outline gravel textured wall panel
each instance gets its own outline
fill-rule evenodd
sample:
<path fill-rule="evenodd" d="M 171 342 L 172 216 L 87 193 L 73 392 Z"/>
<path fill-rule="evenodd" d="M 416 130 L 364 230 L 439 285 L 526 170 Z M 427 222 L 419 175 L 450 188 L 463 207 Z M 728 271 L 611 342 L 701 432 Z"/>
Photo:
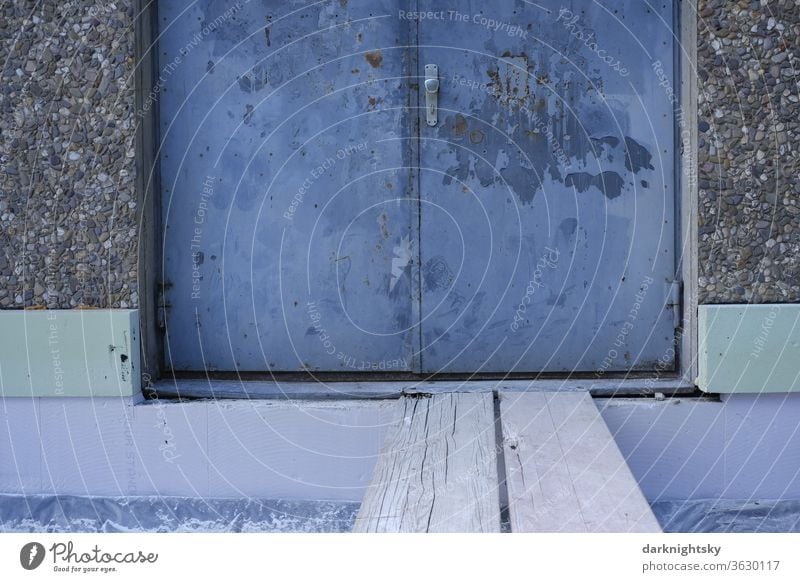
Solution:
<path fill-rule="evenodd" d="M 81 305 L 103 307 L 135 307 L 137 303 L 136 202 L 134 188 L 134 153 L 135 119 L 132 74 L 134 67 L 133 7 L 122 2 L 60 1 L 12 1 L 0 5 L 0 131 L 0 308 L 44 307 L 67 308 Z"/>
<path fill-rule="evenodd" d="M 800 2 L 796 0 L 745 1 L 705 0 L 699 3 L 698 39 L 699 113 L 699 289 L 701 303 L 788 302 L 800 300 L 800 179 L 800 163 L 797 155 L 800 106 L 798 95 L 798 66 L 800 59 Z"/>

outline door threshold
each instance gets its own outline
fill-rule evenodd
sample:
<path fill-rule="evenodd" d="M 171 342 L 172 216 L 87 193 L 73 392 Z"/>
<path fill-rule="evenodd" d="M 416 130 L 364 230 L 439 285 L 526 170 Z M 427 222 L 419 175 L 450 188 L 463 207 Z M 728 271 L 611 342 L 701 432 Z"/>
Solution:
<path fill-rule="evenodd" d="M 571 379 L 396 380 L 390 379 L 379 380 L 325 381 L 256 380 L 204 377 L 163 379 L 150 386 L 145 395 L 150 398 L 209 399 L 327 399 L 334 400 L 363 399 L 389 399 L 412 395 L 422 396 L 431 394 L 465 392 L 493 392 L 502 393 L 525 392 L 585 391 L 596 397 L 629 396 L 652 396 L 658 393 L 671 396 L 700 394 L 694 385 L 679 377 L 654 378 L 654 376 L 635 378 Z"/>

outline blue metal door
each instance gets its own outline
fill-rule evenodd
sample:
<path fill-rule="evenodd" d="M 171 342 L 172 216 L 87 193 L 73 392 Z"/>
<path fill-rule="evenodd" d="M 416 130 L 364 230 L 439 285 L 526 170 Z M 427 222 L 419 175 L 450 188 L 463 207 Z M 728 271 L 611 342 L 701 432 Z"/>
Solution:
<path fill-rule="evenodd" d="M 160 4 L 160 105 L 166 366 L 175 370 L 489 372 L 599 372 L 672 367 L 674 254 L 672 3 L 610 2 L 459 2 L 457 8 L 432 0 L 401 4 L 390 0 L 305 3 L 199 1 L 187 5 Z M 426 124 L 425 64 L 438 64 L 438 123 Z"/>
<path fill-rule="evenodd" d="M 161 133 L 162 202 L 166 325 L 166 366 L 178 370 L 356 370 L 407 371 L 415 369 L 418 299 L 412 283 L 412 247 L 419 219 L 414 176 L 416 131 L 408 80 L 414 56 L 408 23 L 396 18 L 393 1 L 367 1 L 299 3 L 202 0 L 193 3 L 163 2 L 160 6 Z"/>
<path fill-rule="evenodd" d="M 420 2 L 419 63 L 439 65 L 439 123 L 434 129 L 421 125 L 420 151 L 422 320 L 422 367 L 425 372 L 599 372 L 642 369 L 670 369 L 674 364 L 674 319 L 669 294 L 674 275 L 673 105 L 664 87 L 672 86 L 672 4 L 621 0 L 605 2 L 559 1 L 460 2 L 453 10 L 440 2 L 429 0 Z M 664 63 L 666 83 L 659 84 L 653 63 Z"/>

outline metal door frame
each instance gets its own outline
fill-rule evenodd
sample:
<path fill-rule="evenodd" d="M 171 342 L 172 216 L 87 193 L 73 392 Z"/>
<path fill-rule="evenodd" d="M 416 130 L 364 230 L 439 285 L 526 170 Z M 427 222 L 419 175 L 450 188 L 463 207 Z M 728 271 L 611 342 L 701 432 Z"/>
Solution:
<path fill-rule="evenodd" d="M 697 7 L 686 0 L 673 0 L 674 47 L 673 52 L 674 79 L 680 80 L 679 99 L 676 109 L 682 111 L 682 122 L 675 118 L 675 211 L 677 216 L 674 241 L 676 263 L 675 272 L 682 282 L 681 329 L 676 331 L 676 371 L 608 374 L 609 379 L 621 379 L 640 387 L 646 378 L 677 381 L 679 386 L 694 386 L 697 373 L 698 232 L 697 219 L 698 188 L 697 183 L 697 126 L 696 122 L 698 86 L 696 72 L 697 56 Z M 134 49 L 136 61 L 134 80 L 135 85 L 136 159 L 136 190 L 138 233 L 138 287 L 141 339 L 143 386 L 146 390 L 163 375 L 162 357 L 165 343 L 158 323 L 160 304 L 161 237 L 158 106 L 145 107 L 151 94 L 158 91 L 158 0 L 135 0 Z M 425 375 L 382 373 L 374 378 L 369 373 L 356 375 L 337 373 L 314 376 L 331 381 L 360 382 L 419 379 Z M 565 378 L 565 374 L 505 374 L 504 378 L 546 378 L 541 381 L 552 384 L 552 379 Z M 292 373 L 272 373 L 267 371 L 260 376 L 285 377 L 286 381 L 308 380 L 308 375 Z M 484 375 L 454 375 L 471 380 L 485 380 Z M 250 375 L 234 373 L 236 378 L 246 380 Z M 205 377 L 214 377 L 209 372 L 199 372 Z M 634 393 L 642 392 L 640 388 L 631 388 Z M 572 378 L 584 375 L 571 374 Z"/>

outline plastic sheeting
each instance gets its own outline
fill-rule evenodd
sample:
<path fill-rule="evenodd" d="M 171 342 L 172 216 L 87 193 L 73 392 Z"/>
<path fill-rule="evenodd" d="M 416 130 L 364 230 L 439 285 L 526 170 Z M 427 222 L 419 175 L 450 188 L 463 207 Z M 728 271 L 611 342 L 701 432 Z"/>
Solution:
<path fill-rule="evenodd" d="M 0 531 L 9 532 L 346 532 L 351 529 L 359 504 L 335 502 L 235 499 L 214 499 L 163 497 L 107 498 L 62 496 L 7 496 L 0 496 Z"/>
<path fill-rule="evenodd" d="M 652 503 L 652 508 L 664 531 L 669 532 L 800 532 L 800 500 L 772 501 L 742 501 L 700 500 L 698 501 L 668 501 Z"/>
<path fill-rule="evenodd" d="M 349 532 L 359 507 L 358 503 L 311 501 L 209 499 L 166 497 L 107 498 L 60 496 L 22 496 L 0 495 L 0 532 L 129 532 L 136 531 L 161 532 Z M 654 503 L 651 507 L 666 532 L 800 532 L 800 501 L 749 501 L 745 502 L 705 500 L 701 501 L 667 501 Z"/>

